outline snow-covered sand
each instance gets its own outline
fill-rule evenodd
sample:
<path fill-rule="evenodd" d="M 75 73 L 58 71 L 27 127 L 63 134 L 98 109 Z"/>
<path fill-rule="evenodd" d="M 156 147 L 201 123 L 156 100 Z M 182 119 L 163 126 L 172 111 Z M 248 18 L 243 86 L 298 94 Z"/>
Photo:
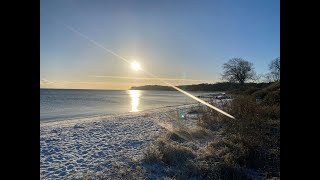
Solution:
<path fill-rule="evenodd" d="M 132 159 L 141 157 L 142 153 L 142 148 L 161 134 L 167 130 L 158 124 L 168 119 L 166 112 L 173 112 L 177 110 L 186 111 L 196 105 L 185 105 L 176 107 L 169 107 L 135 113 L 128 113 L 119 115 L 87 118 L 53 122 L 40 123 L 40 179 L 67 179 L 76 175 L 81 175 L 84 171 L 95 172 L 104 171 L 114 163 L 125 163 Z"/>

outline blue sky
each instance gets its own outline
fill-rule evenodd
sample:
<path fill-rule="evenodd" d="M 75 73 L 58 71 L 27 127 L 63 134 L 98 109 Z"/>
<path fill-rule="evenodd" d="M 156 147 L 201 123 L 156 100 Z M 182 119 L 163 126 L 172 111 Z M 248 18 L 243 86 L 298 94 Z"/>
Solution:
<path fill-rule="evenodd" d="M 144 69 L 160 77 L 179 79 L 195 79 L 204 81 L 185 81 L 181 80 L 171 81 L 175 84 L 194 84 L 204 82 L 213 83 L 221 80 L 222 64 L 234 57 L 240 57 L 252 62 L 258 74 L 268 72 L 268 65 L 272 59 L 280 56 L 280 0 L 212 0 L 208 1 L 202 0 L 194 1 L 182 0 L 112 0 L 107 1 L 87 0 L 41 0 L 40 27 L 40 81 L 41 87 L 68 88 L 117 89 L 127 89 L 134 85 L 155 84 L 162 84 L 155 80 L 130 79 L 130 77 L 149 77 L 141 71 L 133 71 L 128 64 L 101 49 L 77 34 L 70 31 L 59 22 L 69 25 L 109 49 L 131 61 L 136 59 Z M 103 78 L 94 76 L 108 76 Z"/>

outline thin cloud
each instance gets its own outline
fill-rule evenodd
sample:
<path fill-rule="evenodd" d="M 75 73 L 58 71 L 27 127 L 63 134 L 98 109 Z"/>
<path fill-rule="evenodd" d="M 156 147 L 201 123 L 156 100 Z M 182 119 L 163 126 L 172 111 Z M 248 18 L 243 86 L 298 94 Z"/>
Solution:
<path fill-rule="evenodd" d="M 128 79 L 145 80 L 158 80 L 157 78 L 153 78 L 141 77 L 133 77 L 117 76 L 107 76 L 95 75 L 91 75 L 88 77 L 104 78 L 122 79 Z M 209 81 L 207 80 L 190 79 L 186 79 L 170 78 L 160 78 L 160 79 L 168 81 L 203 81 L 201 82 L 205 81 Z"/>
<path fill-rule="evenodd" d="M 54 88 L 73 89 L 120 89 L 118 90 L 129 89 L 130 87 L 131 86 L 127 83 L 117 82 L 104 82 L 84 81 L 52 81 L 45 79 L 41 79 L 40 82 L 40 88 Z"/>
<path fill-rule="evenodd" d="M 44 78 L 43 77 L 40 81 L 40 85 L 44 85 L 53 84 L 54 82 L 46 79 Z"/>

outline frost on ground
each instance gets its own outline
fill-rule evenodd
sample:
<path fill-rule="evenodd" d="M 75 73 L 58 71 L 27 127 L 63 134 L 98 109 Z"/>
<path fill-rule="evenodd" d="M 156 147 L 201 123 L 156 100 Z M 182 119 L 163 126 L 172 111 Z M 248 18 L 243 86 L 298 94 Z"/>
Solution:
<path fill-rule="evenodd" d="M 71 179 L 78 176 L 80 177 L 84 173 L 92 172 L 97 173 L 101 172 L 108 173 L 108 168 L 116 164 L 126 164 L 130 163 L 132 159 L 136 159 L 142 157 L 142 149 L 151 141 L 167 130 L 158 124 L 169 118 L 166 112 L 180 110 L 184 111 L 194 105 L 185 105 L 183 106 L 167 108 L 137 113 L 131 113 L 113 116 L 96 117 L 81 119 L 42 123 L 40 125 L 40 179 Z M 112 171 L 110 171 L 110 177 L 112 177 Z"/>

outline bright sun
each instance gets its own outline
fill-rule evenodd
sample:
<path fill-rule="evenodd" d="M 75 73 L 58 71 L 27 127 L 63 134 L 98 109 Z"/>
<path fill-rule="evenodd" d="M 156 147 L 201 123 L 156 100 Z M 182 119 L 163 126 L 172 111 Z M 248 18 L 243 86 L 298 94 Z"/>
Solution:
<path fill-rule="evenodd" d="M 131 66 L 133 70 L 137 71 L 141 69 L 141 67 L 139 63 L 135 61 L 131 63 Z"/>

